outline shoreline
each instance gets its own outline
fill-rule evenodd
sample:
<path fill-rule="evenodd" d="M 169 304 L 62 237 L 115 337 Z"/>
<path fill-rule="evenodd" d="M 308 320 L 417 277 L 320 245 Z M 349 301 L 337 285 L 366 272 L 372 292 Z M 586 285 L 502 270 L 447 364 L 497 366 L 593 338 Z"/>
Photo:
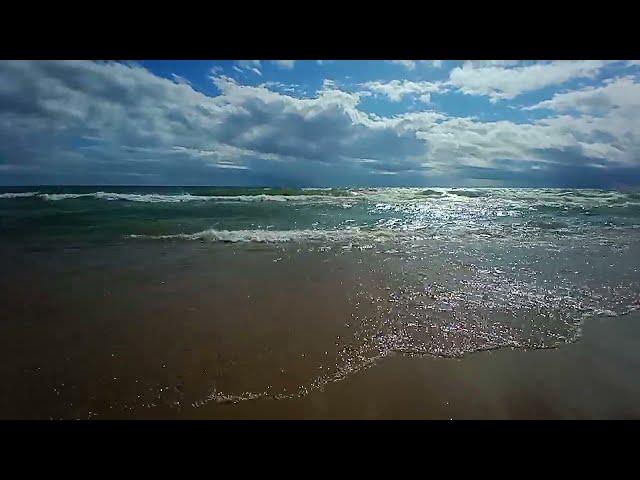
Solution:
<path fill-rule="evenodd" d="M 640 418 L 640 384 L 633 374 L 640 366 L 640 311 L 617 317 L 585 318 L 581 339 L 556 348 L 528 350 L 504 348 L 468 353 L 461 358 L 388 353 L 372 362 L 389 338 L 408 321 L 390 313 L 399 300 L 394 291 L 406 284 L 409 270 L 403 257 L 356 250 L 344 253 L 305 250 L 303 245 L 272 246 L 143 241 L 97 247 L 1 250 L 5 268 L 0 274 L 0 298 L 5 306 L 6 321 L 0 324 L 0 418 L 155 419 L 333 419 L 568 418 Z M 252 400 L 233 403 L 243 396 Z M 450 341 L 436 336 L 434 342 Z"/>
<path fill-rule="evenodd" d="M 640 385 L 634 374 L 640 366 L 640 311 L 616 318 L 595 317 L 585 320 L 583 336 L 576 342 L 549 349 L 531 349 L 505 348 L 468 354 L 461 358 L 447 358 L 428 355 L 418 356 L 392 353 L 379 359 L 369 368 L 354 373 L 343 381 L 333 382 L 301 399 L 248 401 L 233 405 L 212 404 L 172 417 L 178 419 L 430 419 L 640 419 Z"/>

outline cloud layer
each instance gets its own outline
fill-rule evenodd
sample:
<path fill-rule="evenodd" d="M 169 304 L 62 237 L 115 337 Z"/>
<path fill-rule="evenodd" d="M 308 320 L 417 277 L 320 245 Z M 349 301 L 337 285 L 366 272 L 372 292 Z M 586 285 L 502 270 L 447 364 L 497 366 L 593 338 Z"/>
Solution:
<path fill-rule="evenodd" d="M 524 93 L 553 85 L 562 84 L 572 79 L 581 78 L 593 78 L 605 65 L 606 61 L 557 61 L 518 66 L 513 66 L 512 62 L 466 62 L 461 66 L 453 69 L 450 74 L 450 83 L 464 93 L 472 95 L 487 95 L 494 101 L 502 99 L 512 99 Z"/>
<path fill-rule="evenodd" d="M 468 62 L 452 69 L 444 80 L 372 79 L 348 88 L 328 79 L 311 95 L 301 95 L 281 82 L 246 84 L 249 74 L 258 79 L 267 71 L 263 61 L 238 61 L 231 66 L 242 72 L 237 80 L 215 68 L 205 80 L 217 94 L 205 94 L 193 88 L 193 80 L 177 74 L 163 78 L 136 64 L 82 61 L 1 61 L 0 66 L 0 182 L 6 183 L 252 184 L 346 185 L 412 184 L 549 185 L 563 184 L 612 186 L 639 181 L 640 142 L 640 84 L 632 73 L 605 79 L 597 85 L 557 91 L 547 99 L 519 107 L 523 115 L 536 115 L 530 119 L 481 120 L 475 115 L 454 115 L 434 106 L 431 94 L 464 98 L 469 95 L 485 97 L 495 102 L 506 102 L 528 92 L 582 78 L 592 79 L 601 73 L 607 62 L 549 62 L 525 64 L 513 62 Z M 365 109 L 364 100 L 372 96 L 400 105 L 413 99 L 421 108 L 385 115 Z M 299 67 L 294 61 L 273 61 L 279 68 L 294 71 Z"/>

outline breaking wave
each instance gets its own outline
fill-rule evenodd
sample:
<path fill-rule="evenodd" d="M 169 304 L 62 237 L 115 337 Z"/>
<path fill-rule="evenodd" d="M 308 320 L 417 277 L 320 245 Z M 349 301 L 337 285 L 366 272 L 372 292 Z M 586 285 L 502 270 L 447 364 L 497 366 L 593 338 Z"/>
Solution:
<path fill-rule="evenodd" d="M 477 197 L 483 197 L 488 195 L 486 194 L 488 193 L 479 191 L 473 190 L 452 190 L 448 193 L 455 195 L 474 198 Z"/>
<path fill-rule="evenodd" d="M 320 241 L 335 242 L 361 240 L 378 241 L 387 239 L 392 237 L 394 233 L 380 230 L 372 231 L 365 231 L 358 228 L 337 230 L 313 230 L 309 229 L 297 230 L 265 230 L 261 229 L 251 230 L 220 230 L 210 229 L 190 234 L 185 233 L 164 235 L 130 235 L 129 238 L 141 238 L 163 240 L 181 239 L 186 240 L 199 240 L 213 242 L 236 243 L 247 243 L 251 242 L 262 243 L 277 243 L 297 241 Z"/>
<path fill-rule="evenodd" d="M 343 197 L 324 195 L 275 195 L 267 194 L 245 195 L 205 195 L 183 194 L 145 194 L 101 192 L 89 193 L 47 193 L 39 194 L 35 192 L 28 194 L 2 194 L 0 198 L 10 198 L 28 196 L 37 196 L 48 201 L 58 201 L 85 198 L 93 198 L 98 200 L 140 202 L 147 203 L 172 203 L 217 201 L 222 202 L 288 202 L 303 201 L 330 202 L 335 199 L 352 200 L 352 197 Z"/>
<path fill-rule="evenodd" d="M 26 198 L 35 196 L 39 194 L 39 192 L 10 192 L 8 193 L 0 193 L 0 199 Z"/>
<path fill-rule="evenodd" d="M 329 189 L 313 188 L 291 189 L 261 189 L 221 188 L 200 189 L 192 188 L 179 191 L 145 192 L 136 191 L 128 192 L 83 191 L 13 192 L 0 193 L 0 199 L 38 198 L 47 201 L 62 201 L 86 199 L 148 203 L 233 202 L 268 202 L 349 206 L 360 203 L 373 205 L 384 204 L 390 208 L 418 207 L 431 208 L 435 210 L 464 208 L 480 210 L 485 209 L 535 211 L 539 213 L 565 211 L 610 213 L 618 209 L 629 209 L 640 210 L 640 194 L 636 192 L 589 190 L 529 189 L 490 188 L 481 189 L 427 188 L 381 188 Z"/>

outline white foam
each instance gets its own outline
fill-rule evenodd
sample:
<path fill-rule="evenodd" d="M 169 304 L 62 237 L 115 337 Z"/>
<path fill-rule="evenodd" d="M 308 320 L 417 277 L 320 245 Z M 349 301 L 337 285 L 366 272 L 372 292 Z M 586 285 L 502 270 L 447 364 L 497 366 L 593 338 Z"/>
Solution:
<path fill-rule="evenodd" d="M 197 201 L 206 201 L 209 197 L 198 196 L 187 194 L 172 195 L 154 194 L 130 194 L 120 193 L 98 192 L 93 196 L 98 199 L 114 201 L 121 200 L 126 201 L 150 203 L 175 203 Z"/>
<path fill-rule="evenodd" d="M 41 194 L 40 197 L 48 201 L 57 201 L 81 198 L 86 197 L 110 201 L 126 201 L 150 203 L 175 203 L 187 201 L 203 201 L 212 197 L 195 196 L 190 194 L 176 195 L 148 194 L 138 194 L 120 193 L 106 192 L 98 191 L 100 192 L 77 194 Z"/>
<path fill-rule="evenodd" d="M 273 195 L 265 194 L 251 195 L 219 196 L 213 195 L 209 196 L 185 194 L 140 194 L 126 193 L 104 192 L 100 191 L 91 193 L 39 194 L 42 199 L 49 201 L 57 201 L 81 198 L 86 197 L 110 201 L 126 201 L 150 203 L 173 203 L 203 201 L 234 202 L 318 202 L 329 203 L 343 200 L 348 197 L 337 197 L 322 195 Z M 3 194 L 3 195 L 26 196 L 21 194 Z M 33 195 L 38 195 L 37 192 L 29 192 Z"/>
<path fill-rule="evenodd" d="M 21 198 L 31 197 L 35 196 L 39 194 L 39 192 L 16 192 L 14 193 L 11 192 L 7 193 L 1 193 L 0 195 L 0 199 L 4 199 Z"/>
<path fill-rule="evenodd" d="M 39 195 L 40 199 L 41 198 L 48 201 L 57 201 L 62 200 L 73 199 L 81 197 L 93 196 L 96 195 L 92 193 L 90 194 L 45 194 L 47 193 Z"/>
<path fill-rule="evenodd" d="M 339 202 L 341 203 L 346 199 L 351 199 L 351 197 L 339 196 L 317 195 L 276 195 L 260 194 L 258 195 L 248 195 L 226 196 L 210 196 L 205 198 L 219 201 L 262 202 L 266 201 L 281 202 L 304 202 L 335 203 Z"/>
<path fill-rule="evenodd" d="M 363 231 L 358 228 L 337 230 L 313 230 L 309 229 L 295 230 L 283 230 L 279 231 L 258 229 L 254 230 L 237 230 L 233 231 L 209 229 L 191 234 L 184 233 L 165 235 L 130 235 L 130 238 L 169 239 L 201 240 L 215 242 L 228 242 L 235 243 L 242 242 L 275 243 L 298 241 L 319 241 L 336 242 L 348 240 L 350 241 L 364 239 L 371 241 L 382 241 L 390 237 L 394 233 L 385 231 Z"/>
<path fill-rule="evenodd" d="M 103 191 L 84 193 L 41 193 L 37 192 L 5 193 L 0 194 L 0 199 L 8 199 L 24 197 L 37 197 L 49 201 L 57 201 L 84 198 L 92 198 L 109 201 L 123 201 L 148 203 L 217 202 L 223 203 L 239 202 L 256 203 L 263 202 L 292 203 L 298 205 L 331 205 L 336 207 L 349 208 L 361 203 L 368 204 L 379 210 L 418 212 L 429 216 L 442 215 L 457 218 L 462 214 L 478 216 L 520 216 L 523 209 L 527 211 L 541 207 L 557 208 L 566 210 L 578 208 L 582 210 L 606 206 L 613 208 L 633 208 L 639 206 L 638 193 L 603 192 L 597 193 L 576 190 L 570 192 L 545 189 L 459 189 L 431 188 L 427 190 L 423 188 L 379 188 L 346 191 L 343 195 L 332 195 L 312 194 L 310 190 L 331 190 L 329 189 L 303 189 L 311 194 L 287 195 L 263 193 L 255 195 L 195 195 L 188 193 L 120 193 Z"/>

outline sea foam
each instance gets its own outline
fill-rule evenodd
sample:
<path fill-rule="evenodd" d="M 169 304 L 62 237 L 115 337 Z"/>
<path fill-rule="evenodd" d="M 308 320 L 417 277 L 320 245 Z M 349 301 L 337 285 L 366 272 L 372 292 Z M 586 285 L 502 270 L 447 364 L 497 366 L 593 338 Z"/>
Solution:
<path fill-rule="evenodd" d="M 366 231 L 357 228 L 337 230 L 314 230 L 310 229 L 292 230 L 265 230 L 261 229 L 249 230 L 221 230 L 209 229 L 190 234 L 185 233 L 164 235 L 130 235 L 129 238 L 141 238 L 163 240 L 179 239 L 188 240 L 200 240 L 214 242 L 222 242 L 233 243 L 246 242 L 269 243 L 278 243 L 296 241 L 325 241 L 332 242 L 362 240 L 381 241 L 391 237 L 394 233 L 380 230 Z"/>
<path fill-rule="evenodd" d="M 11 192 L 7 193 L 0 193 L 0 199 L 26 198 L 35 196 L 39 194 L 39 192 L 20 192 L 12 193 L 14 192 Z"/>

